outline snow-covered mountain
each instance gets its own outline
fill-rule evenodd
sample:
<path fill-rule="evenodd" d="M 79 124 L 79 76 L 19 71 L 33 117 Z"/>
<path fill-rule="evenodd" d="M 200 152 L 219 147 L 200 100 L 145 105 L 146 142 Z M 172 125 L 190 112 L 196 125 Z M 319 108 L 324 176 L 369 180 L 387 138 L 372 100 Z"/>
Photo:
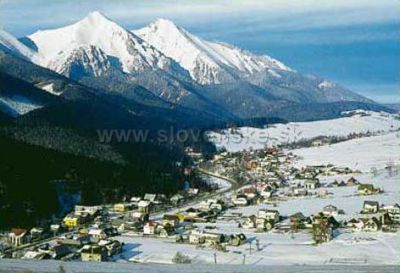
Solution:
<path fill-rule="evenodd" d="M 256 55 L 227 44 L 206 41 L 177 26 L 171 21 L 164 19 L 159 19 L 149 25 L 141 29 L 131 31 L 172 59 L 177 62 L 190 73 L 192 79 L 201 84 L 217 84 L 231 82 L 237 79 L 246 77 L 256 72 L 267 70 L 274 76 L 279 77 L 279 71 L 291 71 L 291 69 L 280 62 L 266 55 Z"/>
<path fill-rule="evenodd" d="M 27 37 L 35 44 L 38 54 L 45 57 L 38 64 L 70 77 L 69 72 L 75 73 L 79 71 L 85 74 L 96 76 L 100 75 L 112 66 L 128 74 L 140 71 L 160 69 L 165 71 L 183 73 L 183 69 L 172 60 L 134 34 L 125 29 L 98 12 L 92 12 L 88 16 L 74 24 L 52 30 L 38 31 Z"/>

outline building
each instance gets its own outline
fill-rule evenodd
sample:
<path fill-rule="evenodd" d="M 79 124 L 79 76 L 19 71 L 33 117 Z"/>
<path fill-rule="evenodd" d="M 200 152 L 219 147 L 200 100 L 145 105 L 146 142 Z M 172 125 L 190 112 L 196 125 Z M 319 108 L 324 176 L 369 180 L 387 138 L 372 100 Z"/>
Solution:
<path fill-rule="evenodd" d="M 151 222 L 148 222 L 144 225 L 143 230 L 143 235 L 155 235 L 156 233 L 156 229 L 158 225 L 158 223 L 150 221 Z"/>
<path fill-rule="evenodd" d="M 150 211 L 150 206 L 151 202 L 145 200 L 141 200 L 138 204 L 138 211 L 142 213 L 149 213 Z"/>
<path fill-rule="evenodd" d="M 239 197 L 233 200 L 233 204 L 237 206 L 247 206 L 248 204 L 248 200 L 244 197 Z"/>
<path fill-rule="evenodd" d="M 205 244 L 214 245 L 218 244 L 222 242 L 224 238 L 222 234 L 217 233 L 213 233 L 196 230 L 194 230 L 190 233 L 189 238 L 189 243 L 192 244 Z"/>
<path fill-rule="evenodd" d="M 379 202 L 375 201 L 364 201 L 362 213 L 377 213 L 379 210 Z"/>
<path fill-rule="evenodd" d="M 245 243 L 247 240 L 246 236 L 242 233 L 240 234 L 234 235 L 230 235 L 229 238 L 229 244 L 233 246 L 239 246 Z"/>
<path fill-rule="evenodd" d="M 280 218 L 280 215 L 278 211 L 277 210 L 265 209 L 260 209 L 258 213 L 258 218 L 263 218 L 274 223 L 275 223 L 279 222 Z"/>
<path fill-rule="evenodd" d="M 290 224 L 291 228 L 296 230 L 297 229 L 301 229 L 305 227 L 305 225 L 307 218 L 300 212 L 298 212 L 290 216 Z"/>
<path fill-rule="evenodd" d="M 272 220 L 268 220 L 265 218 L 256 218 L 255 223 L 256 229 L 259 231 L 267 231 L 271 230 L 274 226 L 274 221 Z"/>
<path fill-rule="evenodd" d="M 339 213 L 339 211 L 337 207 L 332 205 L 328 205 L 324 207 L 322 213 L 326 216 L 337 216 Z"/>
<path fill-rule="evenodd" d="M 242 221 L 241 226 L 242 227 L 246 229 L 252 229 L 256 227 L 256 219 L 257 219 L 255 215 L 250 215 L 252 216 L 247 217 Z"/>
<path fill-rule="evenodd" d="M 11 245 L 16 247 L 19 246 L 29 243 L 30 239 L 30 236 L 28 230 L 20 228 L 13 228 L 9 234 L 8 235 L 8 243 Z"/>
<path fill-rule="evenodd" d="M 91 229 L 88 231 L 88 235 L 92 236 L 94 239 L 99 240 L 106 239 L 107 237 L 107 236 L 106 232 L 102 229 L 97 229 L 97 228 L 95 229 Z"/>
<path fill-rule="evenodd" d="M 76 205 L 74 209 L 74 213 L 76 216 L 88 214 L 92 216 L 92 217 L 100 213 L 102 209 L 102 207 L 100 206 L 88 206 Z"/>
<path fill-rule="evenodd" d="M 382 226 L 381 222 L 375 217 L 371 217 L 365 224 L 363 230 L 366 231 L 375 232 L 380 230 Z"/>
<path fill-rule="evenodd" d="M 81 260 L 84 261 L 90 261 L 99 262 L 106 261 L 107 259 L 107 249 L 105 246 L 91 245 L 85 245 L 81 250 Z"/>
<path fill-rule="evenodd" d="M 304 188 L 307 190 L 312 190 L 316 189 L 320 186 L 319 181 L 318 179 L 309 179 L 304 182 Z"/>
<path fill-rule="evenodd" d="M 117 205 L 116 203 L 113 207 L 114 211 L 117 212 L 123 213 L 129 210 L 130 207 L 129 204 L 119 203 Z"/>
<path fill-rule="evenodd" d="M 357 189 L 357 193 L 360 195 L 372 195 L 378 193 L 379 193 L 380 190 L 374 187 L 374 185 L 370 184 L 359 184 Z"/>

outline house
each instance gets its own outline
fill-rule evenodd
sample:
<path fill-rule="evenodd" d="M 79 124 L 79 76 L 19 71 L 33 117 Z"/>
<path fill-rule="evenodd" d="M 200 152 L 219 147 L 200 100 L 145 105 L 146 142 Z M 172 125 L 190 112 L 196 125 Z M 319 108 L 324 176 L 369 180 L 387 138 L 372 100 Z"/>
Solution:
<path fill-rule="evenodd" d="M 105 247 L 107 251 L 107 256 L 112 256 L 121 253 L 124 244 L 120 242 L 117 240 L 101 240 L 98 242 L 98 246 L 103 247 Z"/>
<path fill-rule="evenodd" d="M 375 201 L 364 201 L 362 213 L 377 213 L 379 210 L 379 202 Z"/>
<path fill-rule="evenodd" d="M 145 200 L 141 200 L 138 204 L 138 211 L 141 213 L 148 213 L 150 212 L 150 208 L 151 202 Z"/>
<path fill-rule="evenodd" d="M 252 216 L 247 217 L 242 221 L 241 226 L 242 227 L 246 229 L 252 229 L 256 227 L 256 216 L 254 215 L 250 215 Z"/>
<path fill-rule="evenodd" d="M 265 209 L 260 209 L 258 213 L 258 217 L 261 218 L 263 218 L 274 223 L 280 222 L 279 221 L 280 219 L 280 215 L 278 211 L 277 210 Z"/>
<path fill-rule="evenodd" d="M 328 205 L 324 207 L 322 213 L 324 214 L 322 215 L 329 216 L 337 216 L 339 213 L 339 211 L 337 207 L 332 205 Z"/>
<path fill-rule="evenodd" d="M 238 197 L 233 200 L 233 204 L 237 206 L 247 206 L 248 204 L 248 200 L 244 197 Z"/>
<path fill-rule="evenodd" d="M 189 238 L 189 243 L 192 244 L 203 244 L 214 245 L 218 244 L 222 242 L 224 238 L 222 234 L 216 233 L 207 232 L 196 230 L 194 230 L 190 233 Z"/>
<path fill-rule="evenodd" d="M 195 196 L 197 196 L 199 192 L 199 189 L 197 188 L 190 188 L 187 190 L 187 194 L 192 197 Z"/>
<path fill-rule="evenodd" d="M 380 230 L 382 226 L 381 222 L 375 217 L 372 217 L 366 222 L 363 229 L 364 231 L 368 231 L 375 232 Z"/>
<path fill-rule="evenodd" d="M 155 233 L 161 237 L 167 238 L 168 237 L 174 235 L 175 231 L 174 227 L 171 224 L 167 223 L 163 225 L 157 225 Z"/>
<path fill-rule="evenodd" d="M 142 199 L 139 197 L 135 196 L 130 198 L 130 202 L 137 205 L 140 201 Z"/>
<path fill-rule="evenodd" d="M 22 245 L 29 243 L 30 239 L 30 234 L 29 236 L 28 230 L 20 228 L 13 228 L 9 234 L 8 235 L 8 243 L 11 245 L 16 247 Z"/>
<path fill-rule="evenodd" d="M 305 227 L 305 224 L 307 219 L 301 212 L 297 212 L 289 217 L 290 219 L 290 224 L 292 229 L 301 229 Z"/>
<path fill-rule="evenodd" d="M 99 262 L 106 261 L 107 257 L 107 249 L 105 246 L 91 245 L 85 245 L 81 250 L 81 260 L 84 261 L 90 261 Z"/>
<path fill-rule="evenodd" d="M 143 235 L 155 235 L 156 233 L 156 229 L 158 225 L 158 223 L 150 221 L 146 223 L 143 228 Z"/>
<path fill-rule="evenodd" d="M 352 227 L 353 231 L 360 232 L 358 231 L 363 231 L 366 224 L 369 220 L 368 218 L 358 218 L 360 219 L 355 219 L 353 225 L 352 223 Z"/>
<path fill-rule="evenodd" d="M 100 206 L 88 206 L 76 205 L 74 209 L 74 214 L 77 216 L 88 214 L 93 217 L 94 216 L 98 214 L 99 214 L 102 209 L 102 207 Z"/>
<path fill-rule="evenodd" d="M 229 238 L 229 244 L 233 246 L 239 246 L 245 243 L 247 240 L 246 236 L 242 233 L 240 234 L 234 235 L 230 235 Z"/>
<path fill-rule="evenodd" d="M 379 193 L 380 190 L 374 187 L 374 185 L 370 184 L 359 184 L 357 189 L 357 193 L 360 195 L 372 195 L 378 193 Z"/>
<path fill-rule="evenodd" d="M 102 229 L 97 229 L 97 228 L 95 229 L 91 229 L 88 231 L 88 235 L 92 236 L 94 239 L 99 240 L 106 239 L 107 237 L 107 236 L 106 232 Z"/>
<path fill-rule="evenodd" d="M 34 241 L 42 239 L 46 236 L 46 233 L 44 229 L 39 227 L 35 227 L 30 230 L 30 236 L 32 241 Z"/>
<path fill-rule="evenodd" d="M 319 180 L 317 179 L 309 179 L 304 182 L 304 188 L 307 190 L 314 190 L 320 186 Z"/>
<path fill-rule="evenodd" d="M 114 204 L 113 208 L 115 212 L 118 212 L 123 213 L 129 210 L 130 209 L 130 205 L 129 204 L 121 203 L 116 203 L 118 204 Z"/>
<path fill-rule="evenodd" d="M 146 193 L 144 196 L 143 200 L 150 201 L 148 202 L 153 202 L 153 204 L 156 200 L 157 195 L 155 194 Z"/>
<path fill-rule="evenodd" d="M 396 203 L 397 204 L 391 205 L 387 205 L 382 207 L 382 211 L 383 209 L 384 211 L 392 214 L 396 214 L 400 213 L 400 205 Z"/>
<path fill-rule="evenodd" d="M 297 188 L 296 187 L 293 191 L 294 195 L 297 196 L 306 196 L 308 192 L 307 189 Z"/>
<path fill-rule="evenodd" d="M 274 226 L 275 222 L 273 220 L 269 220 L 265 218 L 256 218 L 255 223 L 256 229 L 259 231 L 266 231 L 271 230 Z"/>
<path fill-rule="evenodd" d="M 171 225 L 171 226 L 175 228 L 179 226 L 181 221 L 181 219 L 177 216 L 179 215 L 171 214 L 164 214 L 162 222 L 162 225 L 166 225 L 167 223 Z"/>
<path fill-rule="evenodd" d="M 184 202 L 185 201 L 185 197 L 180 194 L 176 194 L 174 195 L 170 198 L 170 202 L 174 205 L 177 206 Z"/>
<path fill-rule="evenodd" d="M 77 216 L 73 214 L 68 214 L 63 220 L 64 225 L 69 228 L 73 228 L 76 227 L 81 224 L 81 217 Z"/>
<path fill-rule="evenodd" d="M 358 180 L 353 177 L 350 177 L 347 181 L 347 186 L 354 186 L 358 184 L 359 183 Z"/>
<path fill-rule="evenodd" d="M 53 259 L 60 259 L 71 253 L 71 249 L 66 245 L 62 244 L 58 244 L 50 247 L 49 250 Z"/>

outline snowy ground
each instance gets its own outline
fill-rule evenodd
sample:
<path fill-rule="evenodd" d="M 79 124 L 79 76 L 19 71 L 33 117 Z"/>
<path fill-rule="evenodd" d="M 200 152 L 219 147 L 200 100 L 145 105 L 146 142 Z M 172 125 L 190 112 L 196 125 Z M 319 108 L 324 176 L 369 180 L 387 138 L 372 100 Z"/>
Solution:
<path fill-rule="evenodd" d="M 400 120 L 396 118 L 396 115 L 376 112 L 360 111 L 360 113 L 352 116 L 335 119 L 309 122 L 293 122 L 285 124 L 278 124 L 272 125 L 267 128 L 263 129 L 248 127 L 243 127 L 239 128 L 235 131 L 228 129 L 221 132 L 210 132 L 209 136 L 216 146 L 220 148 L 225 148 L 231 152 L 235 152 L 251 148 L 256 149 L 260 149 L 267 145 L 274 145 L 295 142 L 303 139 L 311 139 L 320 136 L 347 136 L 352 133 L 381 132 L 388 132 L 396 130 L 400 128 Z"/>
<path fill-rule="evenodd" d="M 292 152 L 304 158 L 298 162 L 298 166 L 316 165 L 321 164 L 331 163 L 338 166 L 346 166 L 363 171 L 368 171 L 373 167 L 380 169 L 385 167 L 390 162 L 396 165 L 400 164 L 400 132 L 394 132 L 386 135 L 377 136 L 355 139 L 331 145 L 316 147 L 292 150 Z"/>

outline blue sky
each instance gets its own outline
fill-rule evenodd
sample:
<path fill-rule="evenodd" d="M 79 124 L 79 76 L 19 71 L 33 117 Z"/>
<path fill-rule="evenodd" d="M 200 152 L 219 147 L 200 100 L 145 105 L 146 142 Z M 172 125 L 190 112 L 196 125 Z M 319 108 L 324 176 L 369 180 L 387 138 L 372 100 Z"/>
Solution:
<path fill-rule="evenodd" d="M 208 39 L 224 41 L 255 52 L 271 55 L 297 70 L 304 73 L 311 73 L 326 77 L 362 94 L 381 102 L 400 102 L 400 0 L 381 0 L 377 1 L 359 0 L 304 0 L 300 1 L 270 0 L 137 0 L 68 0 L 2 0 L 1 5 L 1 23 L 3 28 L 18 37 L 29 34 L 39 29 L 53 28 L 74 22 L 84 17 L 90 11 L 99 10 L 115 21 L 129 29 L 141 27 L 159 17 L 169 18 L 197 35 Z"/>

